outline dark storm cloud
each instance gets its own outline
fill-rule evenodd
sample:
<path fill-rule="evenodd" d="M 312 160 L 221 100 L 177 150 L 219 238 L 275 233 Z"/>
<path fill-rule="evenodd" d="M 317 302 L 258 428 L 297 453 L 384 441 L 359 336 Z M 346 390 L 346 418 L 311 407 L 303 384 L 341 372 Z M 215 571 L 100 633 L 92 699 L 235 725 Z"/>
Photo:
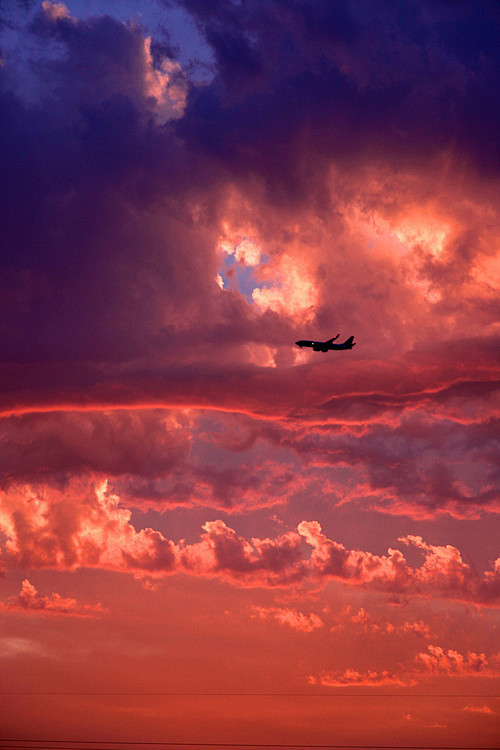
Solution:
<path fill-rule="evenodd" d="M 79 22 L 70 17 L 52 18 L 41 10 L 31 34 L 56 41 L 60 46 L 57 56 L 39 61 L 36 74 L 40 85 L 38 101 L 26 101 L 8 59 L 2 71 L 0 140 L 2 144 L 2 172 L 6 177 L 7 199 L 0 205 L 3 234 L 2 320 L 0 326 L 4 354 L 9 358 L 94 357 L 111 360 L 149 351 L 166 314 L 172 324 L 176 316 L 183 318 L 184 289 L 187 283 L 201 306 L 207 298 L 208 282 L 200 272 L 213 266 L 210 283 L 215 273 L 214 261 L 207 255 L 207 234 L 195 231 L 186 206 L 190 159 L 171 137 L 169 119 L 179 115 L 186 82 L 177 68 L 166 70 L 154 68 L 142 30 L 102 16 Z"/>
<path fill-rule="evenodd" d="M 42 415 L 29 415 L 0 421 L 0 484 L 4 488 L 11 483 L 20 481 L 32 483 L 45 482 L 62 485 L 75 475 L 86 474 L 158 476 L 168 473 L 186 460 L 189 451 L 190 435 L 188 428 L 165 414 L 145 411 L 135 412 L 53 413 Z"/>
<path fill-rule="evenodd" d="M 390 159 L 413 161 L 421 157 L 429 158 L 439 150 L 450 148 L 473 160 L 479 169 L 493 175 L 498 167 L 498 153 L 495 149 L 498 115 L 490 93 L 499 87 L 495 38 L 499 30 L 500 15 L 493 4 L 457 3 L 400 3 L 375 1 L 346 3 L 314 2 L 223 2 L 214 6 L 188 0 L 182 4 L 194 14 L 219 63 L 219 75 L 209 87 L 193 93 L 187 115 L 179 126 L 183 134 L 197 144 L 199 149 L 230 161 L 235 171 L 257 170 L 278 189 L 277 180 L 300 182 L 298 167 L 304 152 L 317 159 L 316 168 L 320 171 L 322 157 L 351 159 L 366 151 Z"/>
<path fill-rule="evenodd" d="M 332 161 L 356 166 L 370 153 L 398 163 L 449 147 L 493 170 L 489 129 L 494 124 L 480 103 L 495 89 L 492 39 L 497 15 L 492 5 L 475 12 L 471 4 L 459 4 L 453 12 L 447 4 L 401 4 L 392 10 L 383 3 L 218 3 L 207 8 L 203 3 L 185 2 L 215 52 L 218 70 L 211 84 L 190 87 L 179 69 L 170 69 L 167 83 L 157 54 L 151 61 L 142 29 L 102 15 L 79 21 L 49 3 L 32 24 L 31 37 L 58 44 L 58 52 L 38 61 L 39 100 L 27 102 L 8 60 L 3 69 L 0 136 L 8 199 L 1 204 L 4 248 L 1 333 L 3 349 L 12 359 L 55 357 L 112 361 L 148 356 L 168 342 L 182 347 L 183 332 L 213 340 L 255 336 L 255 322 L 241 299 L 222 294 L 212 283 L 219 267 L 214 250 L 222 193 L 229 180 L 238 180 L 248 195 L 253 196 L 252 174 L 262 180 L 275 201 L 312 202 L 320 213 L 332 207 L 323 180 Z M 290 329 L 271 315 L 261 321 L 261 337 L 289 335 Z M 443 278 L 453 267 L 452 258 L 442 272 L 429 266 L 429 274 Z M 171 119 L 160 119 L 162 89 Z M 183 117 L 181 100 L 177 86 L 189 95 Z M 463 43 L 464 32 L 473 19 L 471 39 Z"/>

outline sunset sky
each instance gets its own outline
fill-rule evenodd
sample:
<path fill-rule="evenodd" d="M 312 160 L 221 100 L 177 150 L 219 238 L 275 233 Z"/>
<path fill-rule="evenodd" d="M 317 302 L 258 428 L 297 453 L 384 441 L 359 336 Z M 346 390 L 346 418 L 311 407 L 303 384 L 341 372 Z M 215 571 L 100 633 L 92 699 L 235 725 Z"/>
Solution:
<path fill-rule="evenodd" d="M 500 735 L 500 572 L 498 383 L 499 379 L 499 8 L 496 3 L 435 0 L 5 0 L 0 3 L 0 141 L 3 196 L 0 209 L 0 749 L 15 740 L 61 741 L 206 743 L 447 747 L 497 747 Z M 352 351 L 315 352 L 295 346 L 296 339 L 323 339 L 356 337 Z"/>

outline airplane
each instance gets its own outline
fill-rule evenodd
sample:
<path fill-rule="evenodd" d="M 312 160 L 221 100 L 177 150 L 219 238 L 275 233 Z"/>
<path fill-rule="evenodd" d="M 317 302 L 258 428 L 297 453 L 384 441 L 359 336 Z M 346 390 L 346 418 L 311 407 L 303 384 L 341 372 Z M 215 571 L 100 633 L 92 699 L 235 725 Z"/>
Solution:
<path fill-rule="evenodd" d="M 319 351 L 326 352 L 330 350 L 342 350 L 351 349 L 355 345 L 354 336 L 350 336 L 343 344 L 332 344 L 338 338 L 340 334 L 336 334 L 338 335 L 324 342 L 301 340 L 295 342 L 300 348 L 305 347 L 312 347 L 313 351 Z"/>

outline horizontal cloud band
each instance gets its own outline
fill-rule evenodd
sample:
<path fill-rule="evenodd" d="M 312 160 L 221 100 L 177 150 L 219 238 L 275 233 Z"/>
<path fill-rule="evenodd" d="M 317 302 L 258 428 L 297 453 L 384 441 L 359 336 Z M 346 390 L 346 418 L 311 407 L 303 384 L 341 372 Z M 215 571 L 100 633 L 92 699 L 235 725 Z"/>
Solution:
<path fill-rule="evenodd" d="M 411 567 L 400 550 L 389 548 L 386 555 L 377 555 L 368 551 L 347 549 L 344 545 L 328 538 L 317 521 L 302 521 L 297 528 L 274 538 L 243 538 L 221 520 L 206 521 L 200 541 L 190 544 L 184 541 L 174 542 L 152 527 L 138 530 L 130 523 L 131 511 L 120 506 L 119 497 L 108 491 L 107 483 L 75 482 L 64 491 L 51 488 L 35 492 L 28 487 L 14 487 L 3 493 L 0 500 L 0 529 L 6 538 L 2 553 L 4 565 L 22 565 L 26 569 L 54 567 L 69 569 L 84 567 L 126 572 L 136 576 L 158 578 L 180 572 L 201 576 L 216 577 L 239 585 L 268 587 L 302 585 L 324 585 L 329 581 L 405 596 L 446 598 L 494 607 L 500 601 L 500 559 L 496 560 L 492 569 L 480 575 L 464 562 L 458 549 L 450 545 L 442 546 L 428 544 L 419 536 L 409 535 L 399 539 L 399 543 L 416 548 L 423 556 L 422 565 Z"/>

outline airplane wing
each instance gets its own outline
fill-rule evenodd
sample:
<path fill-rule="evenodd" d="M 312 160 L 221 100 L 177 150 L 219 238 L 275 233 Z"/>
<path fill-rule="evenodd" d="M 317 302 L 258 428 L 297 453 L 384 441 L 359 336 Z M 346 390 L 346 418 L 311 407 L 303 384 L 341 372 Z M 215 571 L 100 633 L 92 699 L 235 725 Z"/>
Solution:
<path fill-rule="evenodd" d="M 296 344 L 300 347 L 313 347 L 319 343 L 317 342 L 316 342 L 308 340 L 300 340 L 302 341 L 297 341 Z"/>

